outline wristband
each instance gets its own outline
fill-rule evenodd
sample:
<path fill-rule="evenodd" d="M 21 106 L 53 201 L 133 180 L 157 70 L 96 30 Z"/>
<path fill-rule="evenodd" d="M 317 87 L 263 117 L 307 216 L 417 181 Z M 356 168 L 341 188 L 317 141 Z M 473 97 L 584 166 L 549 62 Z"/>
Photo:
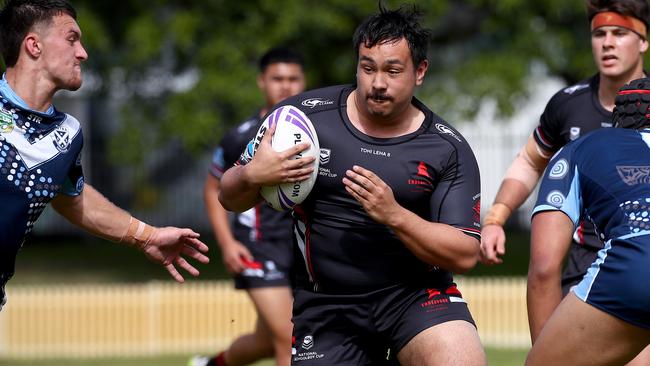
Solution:
<path fill-rule="evenodd" d="M 494 203 L 488 212 L 483 222 L 483 225 L 494 225 L 503 226 L 510 215 L 512 211 L 506 204 L 502 203 Z"/>

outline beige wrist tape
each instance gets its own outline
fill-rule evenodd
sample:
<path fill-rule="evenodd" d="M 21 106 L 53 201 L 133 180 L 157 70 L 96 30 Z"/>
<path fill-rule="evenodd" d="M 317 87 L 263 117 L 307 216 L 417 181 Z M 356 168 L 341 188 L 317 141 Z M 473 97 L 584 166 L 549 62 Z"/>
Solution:
<path fill-rule="evenodd" d="M 127 242 L 131 244 L 134 244 L 139 247 L 145 247 L 148 243 L 154 231 L 153 227 L 131 216 L 127 231 L 120 241 L 121 242 Z"/>
<path fill-rule="evenodd" d="M 494 203 L 488 212 L 483 222 L 483 225 L 496 225 L 503 226 L 510 215 L 512 211 L 508 206 L 503 203 Z"/>

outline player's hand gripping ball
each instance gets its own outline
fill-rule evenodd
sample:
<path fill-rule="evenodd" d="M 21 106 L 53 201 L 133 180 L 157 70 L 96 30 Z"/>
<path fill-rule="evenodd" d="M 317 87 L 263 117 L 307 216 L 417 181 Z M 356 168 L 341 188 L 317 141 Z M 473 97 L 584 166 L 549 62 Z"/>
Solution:
<path fill-rule="evenodd" d="M 314 170 L 308 179 L 300 182 L 284 183 L 273 186 L 263 186 L 260 192 L 262 196 L 270 206 L 279 211 L 286 211 L 292 209 L 295 205 L 304 201 L 314 186 L 318 173 L 319 158 L 320 150 L 318 138 L 313 125 L 308 117 L 299 108 L 289 105 L 285 105 L 275 110 L 265 119 L 257 133 L 256 141 L 260 141 L 266 130 L 276 124 L 275 132 L 271 141 L 271 145 L 275 151 L 283 151 L 300 143 L 307 142 L 311 144 L 309 148 L 294 156 L 293 159 L 309 156 L 314 156 Z"/>

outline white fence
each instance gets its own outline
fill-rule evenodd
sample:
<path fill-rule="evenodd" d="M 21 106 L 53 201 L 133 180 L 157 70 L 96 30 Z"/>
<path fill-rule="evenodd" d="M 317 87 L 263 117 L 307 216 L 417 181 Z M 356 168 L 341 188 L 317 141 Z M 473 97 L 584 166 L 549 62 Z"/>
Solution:
<path fill-rule="evenodd" d="M 213 351 L 225 347 L 236 336 L 253 328 L 255 321 L 255 312 L 244 292 L 233 290 L 229 281 L 211 282 L 196 281 L 180 285 L 172 283 L 151 283 L 139 285 L 72 285 L 50 286 L 8 286 L 9 302 L 0 314 L 0 358 L 78 358 L 165 355 Z M 486 346 L 503 347 L 528 347 L 529 343 L 525 303 L 525 278 L 485 278 L 481 279 L 459 278 L 458 283 L 477 323 L 482 340 Z"/>

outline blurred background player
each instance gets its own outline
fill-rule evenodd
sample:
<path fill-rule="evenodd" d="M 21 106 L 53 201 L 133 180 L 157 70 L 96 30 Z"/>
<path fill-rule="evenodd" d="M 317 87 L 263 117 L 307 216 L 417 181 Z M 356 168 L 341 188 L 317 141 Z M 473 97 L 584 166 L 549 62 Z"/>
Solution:
<path fill-rule="evenodd" d="M 556 256 L 555 252 L 565 254 L 569 249 L 573 232 L 585 214 L 593 222 L 599 236 L 605 244 L 585 276 L 551 313 L 537 314 L 530 325 L 533 336 L 533 346 L 526 365 L 621 365 L 635 357 L 650 341 L 650 288 L 646 281 L 650 274 L 650 114 L 650 79 L 644 78 L 633 82 L 621 89 L 617 98 L 613 121 L 616 128 L 597 131 L 564 147 L 550 162 L 550 167 L 544 174 L 532 220 L 532 257 L 553 267 L 559 267 L 562 256 Z M 634 362 L 643 365 L 637 358 Z"/>
<path fill-rule="evenodd" d="M 204 198 L 209 218 L 222 253 L 224 264 L 229 272 L 235 275 L 235 287 L 247 291 L 258 313 L 258 318 L 254 332 L 237 338 L 228 349 L 213 357 L 196 356 L 189 361 L 190 366 L 208 365 L 231 366 L 246 365 L 263 358 L 275 356 L 277 366 L 289 365 L 291 344 L 291 311 L 292 297 L 290 283 L 290 268 L 293 262 L 292 245 L 292 220 L 289 212 L 279 212 L 262 202 L 247 211 L 235 214 L 230 226 L 228 213 L 219 202 L 220 180 L 225 170 L 234 165 L 249 141 L 253 138 L 271 107 L 286 98 L 302 92 L 305 87 L 305 80 L 303 58 L 296 52 L 287 48 L 273 48 L 263 55 L 259 62 L 260 73 L 257 79 L 258 86 L 265 98 L 265 105 L 250 118 L 225 134 L 215 152 L 210 170 L 204 186 Z"/>
<path fill-rule="evenodd" d="M 476 209 L 480 203 L 480 183 L 478 167 L 470 147 L 458 132 L 413 96 L 416 87 L 422 84 L 428 67 L 427 53 L 430 32 L 420 27 L 418 9 L 405 6 L 397 10 L 387 10 L 380 6 L 380 10 L 358 26 L 353 38 L 357 62 L 355 85 L 334 86 L 302 93 L 279 103 L 301 109 L 311 120 L 318 135 L 323 159 L 315 185 L 305 201 L 294 208 L 296 275 L 294 294 L 292 362 L 297 365 L 379 365 L 387 363 L 386 349 L 403 365 L 486 365 L 485 354 L 468 308 L 453 280 L 452 272 L 465 272 L 478 261 L 480 226 Z M 220 200 L 225 206 L 242 212 L 260 202 L 260 186 L 305 180 L 314 169 L 313 158 L 291 158 L 308 146 L 307 142 L 278 153 L 270 146 L 271 128 L 263 137 L 254 156 L 245 151 L 237 164 L 223 174 Z"/>
<path fill-rule="evenodd" d="M 630 81 L 644 76 L 643 57 L 648 48 L 647 33 L 650 16 L 647 0 L 590 0 L 586 2 L 591 31 L 592 52 L 598 71 L 594 76 L 577 84 L 563 89 L 554 95 L 548 103 L 533 134 L 510 166 L 495 198 L 494 203 L 483 221 L 481 245 L 481 261 L 487 265 L 502 263 L 500 256 L 505 255 L 505 235 L 503 227 L 509 215 L 524 202 L 534 189 L 551 156 L 565 144 L 599 128 L 610 127 L 616 94 L 619 88 Z M 536 298 L 530 299 L 533 320 L 539 313 L 549 314 L 572 287 L 581 280 L 603 244 L 595 234 L 593 224 L 583 220 L 574 234 L 570 252 L 563 273 L 561 268 L 552 268 L 531 257 L 529 269 L 529 296 Z M 564 259 L 565 252 L 549 252 L 548 255 Z M 643 364 L 650 363 L 650 350 L 645 361 L 639 361 Z"/>
<path fill-rule="evenodd" d="M 209 259 L 201 253 L 209 248 L 198 239 L 198 234 L 191 230 L 172 227 L 159 228 L 147 225 L 113 204 L 91 186 L 84 182 L 81 164 L 81 151 L 83 140 L 80 123 L 72 116 L 58 111 L 52 104 L 53 95 L 60 90 L 77 90 L 82 84 L 81 64 L 89 57 L 81 43 L 82 33 L 76 21 L 76 10 L 64 0 L 10 0 L 5 3 L 0 13 L 0 49 L 6 68 L 0 83 L 0 196 L 3 212 L 0 222 L 0 308 L 6 300 L 4 292 L 5 283 L 14 275 L 16 255 L 31 231 L 35 222 L 50 201 L 54 209 L 72 223 L 95 235 L 139 248 L 150 259 L 165 266 L 168 272 L 179 282 L 185 280 L 174 266 L 178 266 L 197 276 L 199 272 L 184 259 L 183 254 L 206 264 Z"/>

